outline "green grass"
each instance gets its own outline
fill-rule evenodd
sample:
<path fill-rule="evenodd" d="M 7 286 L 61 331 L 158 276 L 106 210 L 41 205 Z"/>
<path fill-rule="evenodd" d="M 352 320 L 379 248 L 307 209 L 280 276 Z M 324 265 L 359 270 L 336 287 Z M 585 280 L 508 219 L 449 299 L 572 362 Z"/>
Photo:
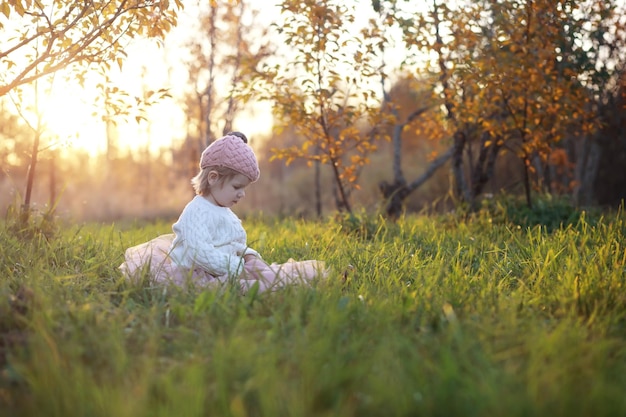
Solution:
<path fill-rule="evenodd" d="M 626 415 L 626 228 L 624 211 L 592 218 L 584 213 L 557 227 L 528 226 L 486 210 L 463 221 L 452 215 L 437 217 L 408 217 L 393 225 L 375 217 L 349 217 L 317 221 L 246 219 L 250 244 L 273 263 L 289 259 L 324 259 L 335 270 L 329 279 L 310 288 L 294 287 L 270 294 L 241 295 L 228 288 L 203 291 L 152 286 L 147 279 L 131 285 L 117 271 L 125 248 L 170 231 L 170 223 L 139 226 L 96 225 L 59 227 L 54 233 L 38 233 L 35 225 L 23 232 L 0 224 L 0 416 L 234 416 L 607 416 Z M 340 279 L 347 264 L 355 267 L 345 283 Z"/>

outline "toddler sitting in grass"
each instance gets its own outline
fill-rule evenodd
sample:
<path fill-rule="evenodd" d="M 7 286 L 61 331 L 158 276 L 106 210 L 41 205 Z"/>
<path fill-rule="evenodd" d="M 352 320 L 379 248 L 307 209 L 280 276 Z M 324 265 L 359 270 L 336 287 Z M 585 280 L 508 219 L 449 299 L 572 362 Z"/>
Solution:
<path fill-rule="evenodd" d="M 260 173 L 256 156 L 248 145 L 246 136 L 239 132 L 231 132 L 208 146 L 202 153 L 199 172 L 191 181 L 197 195 L 186 206 L 172 228 L 174 233 L 163 235 L 140 245 L 128 248 L 125 253 L 125 262 L 119 267 L 128 278 L 135 277 L 147 268 L 154 281 L 184 286 L 189 280 L 198 286 L 206 286 L 236 280 L 242 291 L 246 292 L 257 282 L 260 291 L 273 290 L 292 284 L 300 283 L 307 284 L 317 277 L 325 277 L 328 272 L 323 262 L 314 260 L 296 261 L 292 259 L 282 264 L 267 264 L 257 251 L 247 246 L 247 236 L 240 220 L 231 208 L 245 196 L 245 190 L 248 185 L 258 180 Z"/>

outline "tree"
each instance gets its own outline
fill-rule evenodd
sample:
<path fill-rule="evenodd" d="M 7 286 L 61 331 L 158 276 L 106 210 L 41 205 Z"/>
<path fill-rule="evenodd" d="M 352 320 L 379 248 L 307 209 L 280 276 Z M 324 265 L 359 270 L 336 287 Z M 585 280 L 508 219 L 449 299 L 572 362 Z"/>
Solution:
<path fill-rule="evenodd" d="M 20 121 L 20 117 L 16 114 L 7 108 L 8 103 L 3 100 L 0 103 L 0 168 L 0 179 L 25 176 L 25 170 L 23 173 L 20 168 L 26 165 L 26 159 L 29 133 Z"/>
<path fill-rule="evenodd" d="M 561 61 L 562 65 L 569 65 L 577 68 L 578 78 L 589 96 L 589 110 L 599 120 L 594 120 L 594 125 L 600 124 L 602 128 L 591 131 L 571 131 L 564 139 L 561 150 L 566 150 L 568 159 L 575 162 L 574 175 L 571 179 L 573 198 L 578 205 L 589 204 L 594 193 L 593 187 L 603 154 L 602 147 L 607 153 L 614 146 L 619 149 L 619 136 L 607 133 L 606 126 L 613 124 L 612 117 L 622 118 L 623 106 L 619 105 L 625 78 L 626 60 L 624 53 L 626 46 L 626 28 L 624 24 L 626 17 L 626 8 L 623 2 L 594 0 L 575 4 L 577 18 L 563 27 L 564 41 L 559 47 L 565 59 Z"/>
<path fill-rule="evenodd" d="M 52 83 L 53 75 L 62 70 L 71 70 L 76 81 L 82 84 L 89 71 L 97 68 L 105 72 L 111 68 L 112 63 L 122 66 L 125 42 L 132 38 L 143 36 L 162 38 L 172 26 L 176 24 L 177 10 L 183 6 L 180 0 L 175 0 L 175 5 L 171 7 L 169 1 L 137 1 L 125 0 L 117 2 L 101 1 L 85 1 L 79 2 L 60 0 L 45 2 L 29 0 L 18 0 L 0 3 L 0 11 L 9 21 L 0 21 L 0 29 L 4 29 L 6 38 L 0 51 L 0 97 L 14 91 L 21 99 L 21 88 L 40 81 Z M 34 181 L 40 141 L 43 127 L 38 122 L 35 130 L 23 210 L 28 215 L 31 191 Z"/>
<path fill-rule="evenodd" d="M 185 23 L 188 34 L 181 46 L 185 52 L 184 65 L 188 75 L 187 86 L 181 98 L 187 120 L 187 134 L 184 145 L 186 156 L 178 161 L 184 162 L 184 168 L 191 176 L 195 175 L 200 154 L 217 137 L 236 129 L 234 125 L 236 117 L 243 109 L 243 101 L 239 96 L 239 92 L 243 85 L 258 72 L 258 67 L 262 61 L 272 54 L 271 43 L 267 42 L 267 26 L 258 23 L 258 11 L 243 0 L 236 2 L 229 2 L 218 6 L 214 4 L 199 4 L 192 20 Z"/>
<path fill-rule="evenodd" d="M 184 44 L 190 55 L 185 63 L 189 78 L 191 89 L 186 95 L 184 104 L 198 139 L 198 152 L 200 152 L 217 137 L 232 131 L 235 117 L 242 109 L 241 102 L 238 98 L 238 89 L 256 73 L 261 62 L 273 53 L 267 41 L 267 29 L 258 23 L 258 11 L 251 8 L 244 0 L 236 2 L 230 2 L 219 7 L 214 4 L 199 8 L 197 21 L 191 22 L 194 27 L 193 34 Z"/>
<path fill-rule="evenodd" d="M 176 10 L 183 7 L 181 0 L 174 0 L 174 7 L 168 0 L 124 1 L 84 1 L 54 0 L 45 2 L 30 0 L 16 0 L 0 3 L 0 13 L 11 20 L 7 22 L 0 21 L 0 27 L 6 34 L 0 54 L 0 97 L 16 88 L 76 64 L 80 64 L 76 73 L 78 83 L 84 80 L 86 67 L 93 64 L 109 67 L 113 62 L 121 66 L 124 56 L 124 43 L 131 38 L 143 36 L 161 38 L 176 24 L 177 14 Z"/>
<path fill-rule="evenodd" d="M 382 58 L 382 63 L 378 72 L 380 78 L 383 101 L 380 106 L 385 126 L 391 127 L 393 182 L 381 181 L 378 187 L 385 201 L 385 214 L 392 219 L 396 219 L 402 212 L 405 199 L 414 191 L 432 177 L 435 172 L 449 160 L 452 154 L 451 150 L 433 156 L 431 163 L 419 177 L 410 182 L 406 178 L 403 169 L 403 156 L 402 147 L 404 134 L 411 128 L 420 134 L 427 135 L 432 141 L 439 141 L 446 130 L 438 123 L 437 114 L 433 110 L 441 101 L 433 98 L 432 92 L 427 89 L 428 83 L 426 79 L 417 80 L 415 76 L 405 73 L 404 78 L 396 79 L 394 87 L 409 88 L 419 85 L 420 89 L 413 92 L 419 98 L 420 104 L 417 108 L 405 110 L 405 119 L 401 119 L 400 110 L 401 104 L 391 96 L 388 86 L 388 78 L 385 58 L 388 48 L 395 46 L 390 33 L 393 29 L 407 24 L 411 16 L 406 10 L 399 6 L 398 1 L 394 0 L 387 1 L 373 0 L 372 6 L 378 17 L 370 21 L 370 32 L 368 38 L 377 39 L 377 52 Z M 413 60 L 408 52 L 401 67 Z"/>
<path fill-rule="evenodd" d="M 426 53 L 434 53 L 436 59 L 423 67 L 439 79 L 433 94 L 442 101 L 442 113 L 452 132 L 452 166 L 457 195 L 473 206 L 487 181 L 494 175 L 495 160 L 505 151 L 514 152 L 522 161 L 527 202 L 531 205 L 530 182 L 534 159 L 545 161 L 556 144 L 573 132 L 593 133 L 599 125 L 594 106 L 595 95 L 589 87 L 589 80 L 595 79 L 602 54 L 595 43 L 586 41 L 602 36 L 601 23 L 615 12 L 615 8 L 603 1 L 582 2 L 590 7 L 584 11 L 579 8 L 580 2 L 543 0 L 517 0 L 505 2 L 490 0 L 467 2 L 453 8 L 448 4 L 434 0 L 429 11 L 410 19 L 398 20 L 404 30 L 406 45 Z M 617 22 L 614 16 L 609 21 Z"/>
<path fill-rule="evenodd" d="M 617 207 L 626 202 L 626 171 L 624 167 L 626 163 L 626 119 L 624 109 L 626 109 L 626 74 L 623 74 L 618 90 L 600 107 L 599 112 L 602 116 L 603 124 L 601 131 L 594 140 L 602 151 L 598 163 L 597 175 L 593 184 L 593 199 L 600 205 Z"/>
<path fill-rule="evenodd" d="M 281 4 L 281 24 L 275 27 L 288 49 L 288 56 L 271 66 L 267 65 L 260 76 L 249 88 L 249 95 L 268 100 L 273 103 L 276 120 L 275 128 L 279 131 L 290 126 L 304 139 L 300 146 L 273 149 L 274 157 L 286 160 L 287 165 L 295 159 L 303 159 L 318 169 L 320 165 L 327 165 L 332 170 L 338 209 L 351 212 L 350 192 L 358 188 L 358 177 L 360 168 L 369 162 L 368 155 L 375 147 L 375 141 L 379 136 L 377 128 L 382 121 L 376 98 L 375 79 L 377 75 L 375 39 L 371 39 L 356 31 L 354 6 L 343 2 L 327 0 L 319 1 L 312 0 L 298 1 L 285 0 Z M 320 194 L 319 171 L 316 171 L 316 195 Z M 319 196 L 317 202 L 317 214 L 322 214 Z"/>

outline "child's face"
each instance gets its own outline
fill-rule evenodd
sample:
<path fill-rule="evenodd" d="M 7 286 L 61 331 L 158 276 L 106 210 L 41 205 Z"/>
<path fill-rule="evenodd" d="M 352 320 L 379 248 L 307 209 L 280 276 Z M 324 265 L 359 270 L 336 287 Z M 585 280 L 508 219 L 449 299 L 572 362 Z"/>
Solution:
<path fill-rule="evenodd" d="M 220 182 L 220 178 L 218 174 L 209 173 L 209 183 L 211 187 L 209 195 L 207 197 L 210 201 L 219 206 L 224 207 L 231 207 L 236 204 L 239 200 L 245 196 L 245 188 L 250 184 L 250 180 L 245 176 L 241 174 L 237 174 L 230 178 Z"/>

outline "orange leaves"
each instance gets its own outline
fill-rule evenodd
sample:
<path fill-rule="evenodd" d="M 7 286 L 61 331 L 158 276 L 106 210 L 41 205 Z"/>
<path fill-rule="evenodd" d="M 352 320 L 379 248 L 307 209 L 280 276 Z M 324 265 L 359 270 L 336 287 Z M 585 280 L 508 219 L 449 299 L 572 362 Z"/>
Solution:
<path fill-rule="evenodd" d="M 556 148 L 550 153 L 549 158 L 550 164 L 556 166 L 560 167 L 573 168 L 575 164 L 570 161 L 566 151 L 562 148 Z"/>
<path fill-rule="evenodd" d="M 181 0 L 170 1 L 166 0 L 151 2 L 112 2 L 108 1 L 78 2 L 70 0 L 55 0 L 53 7 L 48 7 L 31 0 L 14 0 L 0 3 L 0 13 L 16 22 L 14 33 L 6 33 L 8 41 L 0 47 L 0 70 L 3 74 L 3 84 L 0 89 L 1 96 L 21 85 L 30 83 L 39 78 L 71 66 L 78 68 L 84 64 L 85 72 L 90 63 L 99 62 L 105 66 L 112 62 L 119 62 L 125 56 L 122 47 L 124 38 L 131 38 L 142 35 L 157 37 L 163 37 L 176 22 L 177 16 L 176 10 L 182 7 Z M 20 28 L 20 20 L 24 21 Z"/>
<path fill-rule="evenodd" d="M 430 162 L 432 162 L 440 155 L 439 152 L 435 151 L 432 151 L 428 154 L 427 159 Z"/>
<path fill-rule="evenodd" d="M 281 3 L 282 11 L 282 23 L 279 30 L 284 42 L 292 48 L 292 54 L 276 65 L 273 83 L 264 94 L 274 103 L 274 112 L 277 117 L 275 125 L 293 129 L 300 139 L 300 146 L 274 150 L 275 157 L 290 162 L 302 158 L 310 167 L 315 162 L 330 166 L 344 207 L 349 208 L 347 198 L 351 189 L 356 189 L 361 167 L 369 163 L 368 154 L 377 148 L 373 142 L 380 137 L 373 133 L 377 125 L 383 122 L 379 107 L 381 101 L 378 91 L 380 60 L 377 54 L 380 50 L 382 31 L 362 31 L 351 25 L 355 20 L 354 4 L 338 1 L 286 0 Z"/>
<path fill-rule="evenodd" d="M 17 0 L 7 2 L 3 2 L 2 12 L 8 18 L 10 14 L 10 7 L 12 6 L 17 14 L 20 16 L 24 16 L 25 12 L 32 6 L 32 0 L 23 0 L 25 1 Z"/>
<path fill-rule="evenodd" d="M 578 17 L 555 9 L 554 2 L 543 0 L 525 4 L 524 8 L 515 7 L 516 2 L 491 3 L 494 9 L 483 10 L 478 2 L 472 12 L 444 15 L 445 20 L 455 29 L 455 36 L 437 49 L 441 62 L 442 95 L 448 109 L 453 111 L 451 119 L 457 129 L 470 127 L 489 134 L 500 142 L 522 142 L 525 154 L 541 153 L 572 131 L 590 131 L 593 127 L 589 93 L 585 94 L 581 75 L 574 70 L 575 52 L 566 48 L 571 47 L 570 30 L 578 25 Z M 481 20 L 485 12 L 491 16 L 488 25 Z M 483 146 L 492 146 L 494 142 L 488 141 Z"/>
<path fill-rule="evenodd" d="M 0 13 L 1 13 L 7 18 L 9 18 L 11 13 L 11 7 L 9 3 L 4 1 L 0 3 Z"/>

